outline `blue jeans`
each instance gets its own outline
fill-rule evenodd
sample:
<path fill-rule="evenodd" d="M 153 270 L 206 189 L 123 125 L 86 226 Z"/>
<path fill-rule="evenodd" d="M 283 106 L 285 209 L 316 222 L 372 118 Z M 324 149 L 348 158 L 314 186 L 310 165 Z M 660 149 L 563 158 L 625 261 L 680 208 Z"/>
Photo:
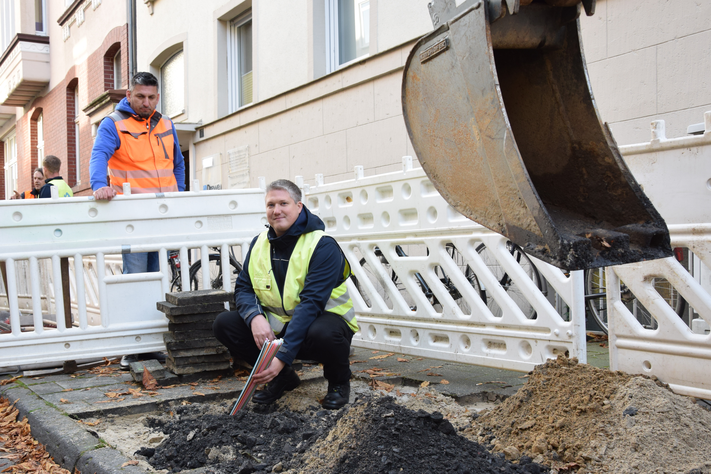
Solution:
<path fill-rule="evenodd" d="M 160 271 L 159 260 L 159 252 L 148 252 L 146 253 L 140 253 L 122 254 L 123 264 L 123 274 L 150 272 L 156 272 Z"/>

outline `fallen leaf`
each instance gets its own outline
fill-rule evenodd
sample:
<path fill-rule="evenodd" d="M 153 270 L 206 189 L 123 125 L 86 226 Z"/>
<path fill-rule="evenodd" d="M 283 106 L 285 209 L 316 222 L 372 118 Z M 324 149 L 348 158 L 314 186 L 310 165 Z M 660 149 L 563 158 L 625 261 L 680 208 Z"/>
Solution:
<path fill-rule="evenodd" d="M 189 405 L 192 403 L 186 400 L 183 400 L 181 403 L 181 405 Z"/>
<path fill-rule="evenodd" d="M 66 389 L 65 389 L 61 392 L 70 392 L 75 390 L 72 388 L 68 388 Z"/>
<path fill-rule="evenodd" d="M 396 355 L 393 353 L 390 353 L 382 355 L 371 357 L 370 358 L 371 360 L 376 359 L 384 359 L 391 356 Z"/>
<path fill-rule="evenodd" d="M 194 395 L 203 396 L 205 396 L 205 394 L 200 392 L 194 392 Z"/>
<path fill-rule="evenodd" d="M 14 382 L 23 376 L 21 375 L 17 375 L 19 376 L 12 377 L 12 378 L 0 381 L 0 386 L 3 386 Z"/>
<path fill-rule="evenodd" d="M 397 360 L 399 362 L 409 362 L 409 360 L 404 358 L 398 357 Z"/>
<path fill-rule="evenodd" d="M 431 366 L 427 368 L 419 370 L 418 372 L 425 372 L 430 370 L 433 369 L 443 368 L 443 366 L 441 365 L 439 366 Z"/>
<path fill-rule="evenodd" d="M 191 382 L 193 383 L 188 383 L 188 385 L 195 387 L 199 385 L 199 383 L 197 382 Z"/>
<path fill-rule="evenodd" d="M 130 461 L 125 462 L 120 466 L 122 467 L 138 465 L 138 461 L 136 460 L 132 460 Z"/>
<path fill-rule="evenodd" d="M 125 400 L 125 398 L 118 398 L 116 399 L 107 400 L 94 402 L 97 403 L 106 403 L 117 402 L 121 402 Z"/>
<path fill-rule="evenodd" d="M 439 382 L 441 383 L 439 384 L 448 385 L 450 382 L 445 379 L 443 379 Z"/>
<path fill-rule="evenodd" d="M 60 402 L 64 404 L 68 404 L 72 403 L 70 401 L 66 399 L 60 398 Z"/>
<path fill-rule="evenodd" d="M 142 384 L 146 390 L 155 390 L 157 386 L 157 382 L 155 378 L 144 365 L 144 369 L 142 377 Z"/>
<path fill-rule="evenodd" d="M 376 390 L 382 390 L 386 392 L 390 392 L 394 389 L 394 385 L 390 384 L 380 381 L 376 380 L 372 380 L 371 383 L 372 388 Z"/>
<path fill-rule="evenodd" d="M 440 377 L 443 375 L 437 373 L 431 372 L 430 372 L 426 374 L 427 376 Z"/>
<path fill-rule="evenodd" d="M 107 392 L 103 394 L 109 398 L 117 398 L 124 394 L 117 392 Z"/>
<path fill-rule="evenodd" d="M 420 384 L 421 389 L 422 388 L 425 388 L 429 386 L 430 382 L 426 381 L 425 381 Z"/>
<path fill-rule="evenodd" d="M 98 420 L 94 422 L 90 422 L 84 421 L 83 423 L 89 426 L 96 426 L 100 424 L 101 422 L 101 420 Z"/>
<path fill-rule="evenodd" d="M 370 353 L 376 354 L 380 352 L 381 351 L 373 351 Z"/>
<path fill-rule="evenodd" d="M 365 363 L 368 361 L 362 360 L 354 360 L 349 362 L 350 365 L 358 363 Z"/>

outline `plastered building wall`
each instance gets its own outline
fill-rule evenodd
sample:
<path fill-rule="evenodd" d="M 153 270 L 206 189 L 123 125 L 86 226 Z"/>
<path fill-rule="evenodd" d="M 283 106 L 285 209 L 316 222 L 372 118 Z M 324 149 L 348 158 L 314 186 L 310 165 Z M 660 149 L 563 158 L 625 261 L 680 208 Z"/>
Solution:
<path fill-rule="evenodd" d="M 655 0 L 642 2 L 623 0 L 598 0 L 594 17 L 582 17 L 581 22 L 584 50 L 593 91 L 602 119 L 609 123 L 615 139 L 621 145 L 650 141 L 650 121 L 665 119 L 667 135 L 673 137 L 686 135 L 688 125 L 703 122 L 703 113 L 711 109 L 711 59 L 708 52 L 711 41 L 711 1 L 685 0 Z"/>

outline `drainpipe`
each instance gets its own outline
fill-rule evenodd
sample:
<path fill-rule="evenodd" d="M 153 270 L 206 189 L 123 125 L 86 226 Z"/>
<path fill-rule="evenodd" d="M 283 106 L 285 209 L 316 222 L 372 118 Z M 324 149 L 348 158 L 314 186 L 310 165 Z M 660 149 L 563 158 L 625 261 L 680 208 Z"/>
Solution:
<path fill-rule="evenodd" d="M 129 83 L 130 85 L 130 80 L 137 72 L 136 47 L 136 0 L 127 0 L 128 37 L 128 51 L 129 73 Z"/>

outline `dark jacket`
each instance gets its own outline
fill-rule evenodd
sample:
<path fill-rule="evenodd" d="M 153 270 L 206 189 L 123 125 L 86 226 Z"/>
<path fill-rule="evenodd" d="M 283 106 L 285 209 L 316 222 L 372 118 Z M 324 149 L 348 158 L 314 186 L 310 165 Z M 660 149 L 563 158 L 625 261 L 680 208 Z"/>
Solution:
<path fill-rule="evenodd" d="M 300 301 L 291 320 L 279 336 L 284 338 L 284 342 L 276 357 L 289 366 L 298 352 L 312 322 L 322 314 L 333 289 L 343 283 L 343 277 L 345 258 L 337 242 L 329 236 L 323 236 L 318 243 L 311 258 L 303 290 L 300 294 Z M 268 237 L 271 248 L 272 269 L 281 294 L 283 295 L 284 282 L 292 252 L 300 235 L 317 230 L 326 230 L 322 220 L 313 214 L 304 206 L 297 220 L 283 236 L 277 237 L 273 229 L 269 228 Z M 252 249 L 258 237 L 255 237 L 245 258 L 242 271 L 235 284 L 235 296 L 236 308 L 248 326 L 256 315 L 264 313 L 253 289 L 249 273 L 249 261 Z"/>

